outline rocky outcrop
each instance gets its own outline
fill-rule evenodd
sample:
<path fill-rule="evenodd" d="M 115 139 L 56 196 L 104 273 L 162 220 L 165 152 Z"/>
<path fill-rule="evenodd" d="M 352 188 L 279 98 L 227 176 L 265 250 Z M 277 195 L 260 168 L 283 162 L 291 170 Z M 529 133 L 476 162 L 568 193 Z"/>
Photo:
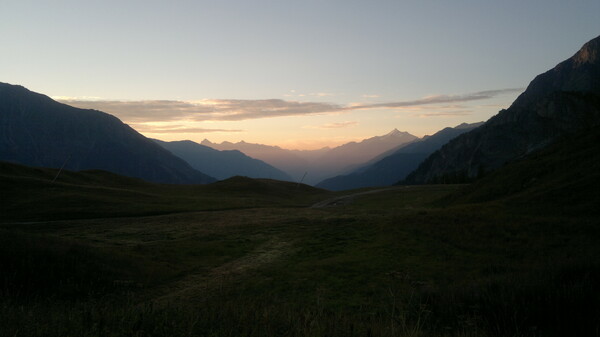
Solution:
<path fill-rule="evenodd" d="M 600 125 L 600 64 L 598 55 L 600 48 L 600 36 L 584 45 L 575 55 L 543 74 L 537 76 L 508 109 L 501 111 L 482 126 L 453 140 L 431 155 L 413 172 L 406 178 L 405 183 L 449 182 L 467 180 L 488 171 L 493 170 L 511 161 L 543 148 L 559 139 Z"/>

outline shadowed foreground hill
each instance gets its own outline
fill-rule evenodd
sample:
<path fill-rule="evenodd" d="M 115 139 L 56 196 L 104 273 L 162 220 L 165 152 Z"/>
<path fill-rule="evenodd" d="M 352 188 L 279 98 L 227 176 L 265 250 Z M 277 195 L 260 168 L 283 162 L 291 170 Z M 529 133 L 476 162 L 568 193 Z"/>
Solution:
<path fill-rule="evenodd" d="M 59 168 L 63 166 L 70 170 L 100 169 L 127 176 L 140 178 L 151 182 L 186 184 L 202 184 L 211 182 L 216 180 L 196 170 L 187 163 L 140 134 L 114 116 L 99 111 L 80 109 L 57 102 L 44 95 L 32 92 L 20 86 L 0 83 L 0 160 L 18 163 L 31 166 Z"/>
<path fill-rule="evenodd" d="M 591 215 L 600 213 L 600 147 L 600 127 L 595 127 L 567 138 L 563 137 L 557 140 L 555 144 L 534 153 L 520 160 L 511 163 L 486 176 L 449 198 L 454 203 L 482 203 L 493 201 L 511 204 L 524 205 L 524 211 L 536 213 L 557 213 L 579 215 Z"/>
<path fill-rule="evenodd" d="M 501 111 L 482 126 L 451 141 L 429 157 L 412 173 L 406 179 L 406 183 L 419 183 L 452 181 L 459 177 L 466 179 L 475 177 L 483 171 L 489 171 L 497 168 L 512 160 L 525 156 L 550 144 L 560 137 L 574 134 L 589 127 L 600 125 L 600 36 L 584 45 L 574 56 L 559 64 L 553 69 L 536 77 L 508 109 Z"/>
<path fill-rule="evenodd" d="M 306 206 L 328 195 L 326 191 L 305 185 L 265 179 L 258 180 L 242 177 L 235 177 L 209 185 L 168 185 L 151 183 L 138 179 L 121 176 L 106 171 L 96 170 L 75 172 L 63 170 L 55 181 L 58 169 L 29 167 L 0 161 L 0 187 L 2 191 L 2 202 L 0 206 L 3 221 L 20 221 L 115 217 L 120 216 L 134 216 L 222 209 L 276 206 L 286 205 L 291 207 Z"/>
<path fill-rule="evenodd" d="M 101 171 L 79 172 L 64 171 L 54 183 L 50 183 L 58 171 L 0 163 L 0 186 L 2 193 L 0 232 L 0 336 L 262 336 L 393 337 L 399 336 L 482 337 L 596 336 L 600 328 L 600 293 L 596 290 L 600 279 L 600 230 L 598 226 L 598 132 L 588 131 L 500 169 L 472 185 L 424 185 L 402 186 L 355 194 L 350 202 L 319 209 L 306 206 L 339 195 L 296 183 L 238 177 L 202 186 L 158 185 Z"/>

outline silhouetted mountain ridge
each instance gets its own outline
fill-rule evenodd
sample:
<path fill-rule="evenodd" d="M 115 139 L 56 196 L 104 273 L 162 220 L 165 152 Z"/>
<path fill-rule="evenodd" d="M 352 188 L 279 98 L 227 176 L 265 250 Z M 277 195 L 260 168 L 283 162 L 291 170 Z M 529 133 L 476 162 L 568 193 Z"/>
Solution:
<path fill-rule="evenodd" d="M 236 150 L 240 151 L 246 155 L 263 161 L 288 174 L 295 180 L 299 180 L 304 172 L 308 164 L 307 160 L 301 157 L 292 151 L 283 149 L 277 146 L 249 143 L 242 141 L 235 143 L 225 141 L 221 143 L 213 143 L 206 139 L 201 142 L 201 145 L 207 146 L 219 151 L 232 150 Z"/>
<path fill-rule="evenodd" d="M 600 64 L 598 55 L 600 48 L 600 36 L 584 45 L 575 55 L 548 71 L 536 77 L 508 109 L 502 110 L 480 127 L 456 138 L 426 159 L 419 167 L 406 178 L 406 183 L 446 182 L 473 178 L 485 172 L 495 169 L 514 159 L 522 157 L 547 146 L 560 137 L 572 134 L 600 125 Z"/>
<path fill-rule="evenodd" d="M 260 160 L 252 158 L 237 150 L 227 150 L 219 151 L 207 146 L 202 145 L 189 140 L 166 142 L 158 140 L 153 140 L 161 146 L 189 163 L 193 168 L 206 173 L 220 180 L 229 178 L 235 176 L 246 176 L 252 178 L 266 178 L 291 181 L 291 177 L 280 170 Z"/>
<path fill-rule="evenodd" d="M 213 143 L 205 139 L 201 144 L 219 150 L 231 150 L 236 149 L 249 156 L 259 159 L 280 169 L 292 176 L 294 180 L 299 181 L 307 172 L 304 182 L 310 184 L 314 184 L 327 177 L 349 171 L 382 153 L 398 146 L 419 139 L 409 133 L 395 129 L 382 136 L 377 136 L 365 139 L 359 142 L 351 142 L 332 148 L 323 148 L 315 150 L 289 150 L 276 146 L 249 143 L 242 141 L 237 143 L 225 142 L 218 144 Z"/>
<path fill-rule="evenodd" d="M 0 83 L 0 160 L 19 163 L 31 166 L 59 168 L 74 170 L 100 169 L 123 175 L 161 183 L 175 183 L 198 184 L 211 182 L 215 179 L 195 170 L 187 163 L 140 134 L 114 116 L 95 110 L 80 109 L 57 102 L 44 95 L 32 92 L 21 86 Z"/>
<path fill-rule="evenodd" d="M 398 181 L 403 179 L 411 172 L 429 155 L 451 139 L 480 125 L 482 123 L 468 124 L 464 123 L 454 128 L 446 128 L 434 134 L 401 146 L 395 149 L 392 153 L 386 151 L 385 156 L 381 155 L 377 157 L 377 159 L 347 175 L 342 175 L 326 179 L 315 186 L 331 190 L 340 190 L 353 189 L 365 187 L 390 185 Z"/>

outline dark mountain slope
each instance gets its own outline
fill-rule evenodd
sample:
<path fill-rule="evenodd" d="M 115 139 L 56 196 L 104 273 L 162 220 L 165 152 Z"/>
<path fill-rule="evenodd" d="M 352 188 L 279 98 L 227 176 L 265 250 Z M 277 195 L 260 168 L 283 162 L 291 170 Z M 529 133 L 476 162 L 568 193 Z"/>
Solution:
<path fill-rule="evenodd" d="M 404 178 L 411 172 L 428 156 L 450 140 L 480 125 L 478 122 L 477 124 L 462 124 L 454 128 L 446 128 L 438 132 L 433 135 L 401 147 L 391 154 L 365 167 L 363 167 L 347 175 L 343 175 L 327 179 L 318 184 L 317 187 L 333 190 L 339 190 L 352 189 L 364 187 L 390 185 Z"/>
<path fill-rule="evenodd" d="M 559 212 L 564 215 L 570 213 L 580 216 L 600 213 L 600 208 L 597 207 L 600 202 L 600 127 L 586 129 L 572 136 L 559 138 L 555 143 L 520 160 L 515 161 L 495 171 L 467 187 L 459 193 L 451 197 L 452 203 L 481 203 L 491 201 L 499 201 L 519 205 L 526 212 L 537 212 L 543 214 Z"/>
<path fill-rule="evenodd" d="M 521 94 L 509 108 L 501 111 L 482 126 L 451 141 L 429 157 L 412 173 L 406 179 L 405 183 L 425 183 L 435 181 L 443 182 L 458 176 L 469 178 L 477 176 L 480 172 L 493 170 L 512 160 L 522 157 L 538 149 L 543 148 L 562 136 L 573 134 L 588 127 L 600 125 L 600 36 L 584 45 L 574 56 L 558 65 L 553 69 L 536 77 L 530 84 L 525 92 Z"/>
<path fill-rule="evenodd" d="M 140 134 L 113 116 L 99 111 L 79 109 L 57 102 L 44 95 L 32 92 L 20 86 L 0 83 L 0 160 L 14 162 L 32 166 L 63 168 L 73 170 L 100 169 L 153 182 L 168 183 L 191 183 L 196 184 L 212 182 L 214 179 L 194 169 L 187 163 Z"/>
<path fill-rule="evenodd" d="M 236 150 L 228 150 L 220 151 L 188 140 L 167 142 L 154 140 L 161 146 L 189 163 L 193 168 L 210 175 L 220 180 L 236 176 L 245 176 L 253 178 L 266 178 L 291 181 L 291 177 L 282 171 L 260 160 L 252 158 Z"/>

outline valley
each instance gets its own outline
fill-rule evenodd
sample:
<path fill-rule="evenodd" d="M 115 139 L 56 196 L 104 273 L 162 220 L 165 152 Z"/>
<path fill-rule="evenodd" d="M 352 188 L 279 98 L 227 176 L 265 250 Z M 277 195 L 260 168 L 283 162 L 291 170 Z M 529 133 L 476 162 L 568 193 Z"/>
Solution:
<path fill-rule="evenodd" d="M 387 134 L 316 151 L 293 151 L 261 144 L 178 141 L 164 142 L 146 137 L 109 113 L 66 105 L 18 85 L 0 84 L 0 336 L 344 336 L 536 337 L 543 336 L 599 336 L 600 326 L 600 96 L 600 37 L 595 37 L 571 57 L 535 78 L 511 106 L 482 123 L 463 123 L 422 138 L 395 129 Z M 155 117 L 176 123 L 239 121 L 253 119 L 367 112 L 372 109 L 431 108 L 431 104 L 451 104 L 440 109 L 460 117 L 465 111 L 453 103 L 495 98 L 498 93 L 516 91 L 510 88 L 459 95 L 437 95 L 391 103 L 344 104 L 286 101 L 281 99 L 173 101 L 90 101 L 96 104 L 132 108 L 127 115 L 148 128 Z M 206 129 L 166 123 L 161 132 L 244 132 L 240 129 Z M 356 120 L 332 121 L 303 128 L 329 130 L 360 125 Z"/>
<path fill-rule="evenodd" d="M 26 169 L 6 164 L 2 167 L 0 183 L 11 198 L 4 200 L 0 228 L 2 269 L 0 315 L 0 335 L 58 336 L 71 335 L 106 336 L 152 335 L 161 336 L 213 335 L 226 336 L 514 336 L 594 335 L 600 310 L 596 285 L 600 280 L 597 211 L 578 202 L 585 198 L 591 205 L 598 202 L 597 180 L 592 173 L 595 159 L 587 154 L 597 145 L 589 135 L 552 148 L 529 161 L 518 162 L 473 185 L 428 185 L 339 192 L 331 192 L 293 183 L 237 177 L 204 186 L 160 185 L 98 172 L 65 172 L 52 184 L 56 169 Z M 580 164 L 570 173 L 588 178 L 588 189 L 558 173 L 566 159 L 561 153 L 577 144 Z M 522 170 L 538 177 L 535 183 L 498 193 L 512 178 L 527 179 Z M 531 195 L 548 195 L 556 186 L 577 192 L 548 200 Z M 531 169 L 545 161 L 546 175 Z M 25 200 L 38 200 L 40 207 L 18 204 Z M 328 201 L 352 198 L 352 202 L 332 204 Z M 29 197 L 18 197 L 20 191 Z"/>

